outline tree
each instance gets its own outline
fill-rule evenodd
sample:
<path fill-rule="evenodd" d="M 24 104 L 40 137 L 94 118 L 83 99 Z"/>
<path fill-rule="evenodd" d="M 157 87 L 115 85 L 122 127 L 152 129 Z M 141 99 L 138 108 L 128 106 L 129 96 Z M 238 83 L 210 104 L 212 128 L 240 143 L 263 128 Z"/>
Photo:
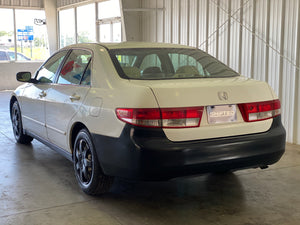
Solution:
<path fill-rule="evenodd" d="M 0 31 L 0 37 L 4 36 L 8 36 L 8 33 L 5 31 Z"/>

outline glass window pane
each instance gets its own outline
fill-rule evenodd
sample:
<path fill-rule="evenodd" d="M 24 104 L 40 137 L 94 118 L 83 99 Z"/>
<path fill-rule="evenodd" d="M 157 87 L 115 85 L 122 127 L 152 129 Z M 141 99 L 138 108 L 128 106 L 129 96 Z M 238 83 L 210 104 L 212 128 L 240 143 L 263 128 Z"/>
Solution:
<path fill-rule="evenodd" d="M 119 0 L 108 0 L 110 1 L 106 1 L 98 3 L 98 18 L 101 19 L 108 18 L 119 17 L 121 16 L 120 11 L 120 9 Z"/>
<path fill-rule="evenodd" d="M 0 61 L 7 60 L 12 60 L 8 54 L 12 53 L 13 54 L 13 58 L 15 57 L 14 54 L 15 49 L 14 46 L 14 31 L 13 14 L 13 10 L 11 9 L 0 9 L 0 22 L 1 20 L 0 24 Z"/>
<path fill-rule="evenodd" d="M 113 42 L 121 42 L 121 22 L 116 22 L 118 23 L 113 23 Z"/>
<path fill-rule="evenodd" d="M 121 77 L 128 79 L 185 79 L 206 78 L 229 77 L 240 76 L 237 73 L 221 62 L 211 56 L 200 50 L 192 49 L 166 48 L 134 48 L 132 49 L 114 49 L 110 50 L 111 56 L 118 60 L 113 60 L 115 66 Z"/>
<path fill-rule="evenodd" d="M 60 42 L 60 46 L 61 48 L 67 46 L 71 44 L 75 44 L 75 19 L 74 8 L 70 9 L 59 11 L 59 26 Z"/>
<path fill-rule="evenodd" d="M 49 57 L 48 39 L 46 25 L 40 25 L 35 24 L 35 20 L 37 19 L 41 20 L 45 20 L 45 12 L 42 10 L 16 10 L 16 18 L 17 40 L 17 44 L 18 48 L 17 50 L 18 54 L 17 55 L 17 60 L 25 61 L 34 60 L 44 60 Z"/>
<path fill-rule="evenodd" d="M 81 79 L 89 62 L 91 57 L 91 53 L 87 51 L 81 50 L 73 50 L 64 64 L 64 65 L 61 70 L 58 81 L 59 84 L 73 84 L 77 85 L 80 84 Z"/>
<path fill-rule="evenodd" d="M 68 51 L 62 51 L 52 56 L 42 67 L 38 73 L 37 77 L 35 78 L 41 83 L 50 83 L 54 82 L 56 72 L 60 64 L 63 60 Z"/>
<path fill-rule="evenodd" d="M 91 59 L 90 61 L 87 68 L 81 81 L 81 85 L 91 85 Z"/>
<path fill-rule="evenodd" d="M 78 43 L 94 42 L 96 41 L 95 20 L 95 4 L 88 4 L 90 5 L 81 6 L 77 8 L 77 21 Z"/>
<path fill-rule="evenodd" d="M 100 31 L 99 29 L 100 35 L 100 42 L 111 42 L 111 24 L 101 24 L 100 27 Z"/>
<path fill-rule="evenodd" d="M 157 54 L 153 54 L 145 56 L 140 66 L 140 68 L 144 73 L 147 69 L 149 69 L 147 70 L 152 72 L 153 70 L 157 70 L 157 71 L 159 70 L 155 68 L 159 68 L 160 73 L 161 71 L 161 63 L 159 58 Z M 154 68 L 156 69 L 153 69 Z"/>

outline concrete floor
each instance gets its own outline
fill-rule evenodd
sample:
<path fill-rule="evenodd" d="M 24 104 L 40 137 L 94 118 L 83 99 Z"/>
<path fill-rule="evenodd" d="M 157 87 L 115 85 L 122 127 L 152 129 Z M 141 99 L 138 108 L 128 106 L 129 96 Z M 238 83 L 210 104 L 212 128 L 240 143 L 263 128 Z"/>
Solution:
<path fill-rule="evenodd" d="M 13 135 L 9 118 L 8 103 L 11 92 L 0 92 L 0 213 L 0 225 L 30 225 L 55 224 L 74 225 L 81 224 L 113 225 L 174 224 L 183 225 L 187 224 L 270 225 L 300 224 L 300 146 L 287 144 L 286 152 L 280 162 L 265 170 L 256 169 L 246 170 L 224 175 L 205 175 L 198 177 L 179 179 L 166 182 L 132 182 L 121 180 L 116 181 L 110 193 L 97 197 L 91 197 L 84 194 L 77 185 L 73 172 L 72 163 L 39 142 L 33 141 L 32 145 L 26 146 L 16 144 Z"/>

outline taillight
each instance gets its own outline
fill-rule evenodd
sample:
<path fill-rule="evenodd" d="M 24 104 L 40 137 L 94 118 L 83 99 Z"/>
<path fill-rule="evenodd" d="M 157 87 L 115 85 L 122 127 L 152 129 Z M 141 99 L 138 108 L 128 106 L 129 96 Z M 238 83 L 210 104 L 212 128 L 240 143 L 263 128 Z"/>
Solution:
<path fill-rule="evenodd" d="M 188 107 L 186 108 L 127 108 L 120 108 L 116 109 L 117 116 L 120 120 L 133 125 L 145 127 L 168 128 L 180 128 L 197 127 L 200 125 L 201 119 L 203 112 L 204 107 Z"/>
<path fill-rule="evenodd" d="M 265 101 L 261 102 L 247 103 L 240 104 L 238 105 L 243 117 L 244 121 L 247 122 L 251 122 L 269 119 L 277 116 L 281 113 L 280 109 L 281 107 L 280 100 L 276 99 L 278 100 Z"/>

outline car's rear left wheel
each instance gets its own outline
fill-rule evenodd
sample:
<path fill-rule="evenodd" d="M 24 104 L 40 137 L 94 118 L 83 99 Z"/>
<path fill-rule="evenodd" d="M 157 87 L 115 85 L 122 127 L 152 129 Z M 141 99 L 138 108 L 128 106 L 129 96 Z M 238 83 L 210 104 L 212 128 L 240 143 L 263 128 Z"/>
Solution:
<path fill-rule="evenodd" d="M 91 137 L 89 133 L 86 129 L 82 129 L 77 135 L 76 140 L 75 138 L 73 157 L 74 169 L 77 181 L 81 188 L 84 192 L 90 195 L 95 195 L 102 194 L 109 191 L 109 190 L 112 185 L 113 181 L 113 177 L 106 176 L 102 171 L 97 156 Z"/>
<path fill-rule="evenodd" d="M 21 111 L 19 105 L 17 101 L 15 101 L 12 106 L 11 111 L 11 119 L 13 130 L 14 135 L 17 142 L 23 144 L 29 144 L 33 139 L 33 138 L 25 134 L 24 135 L 23 128 L 21 115 Z"/>

